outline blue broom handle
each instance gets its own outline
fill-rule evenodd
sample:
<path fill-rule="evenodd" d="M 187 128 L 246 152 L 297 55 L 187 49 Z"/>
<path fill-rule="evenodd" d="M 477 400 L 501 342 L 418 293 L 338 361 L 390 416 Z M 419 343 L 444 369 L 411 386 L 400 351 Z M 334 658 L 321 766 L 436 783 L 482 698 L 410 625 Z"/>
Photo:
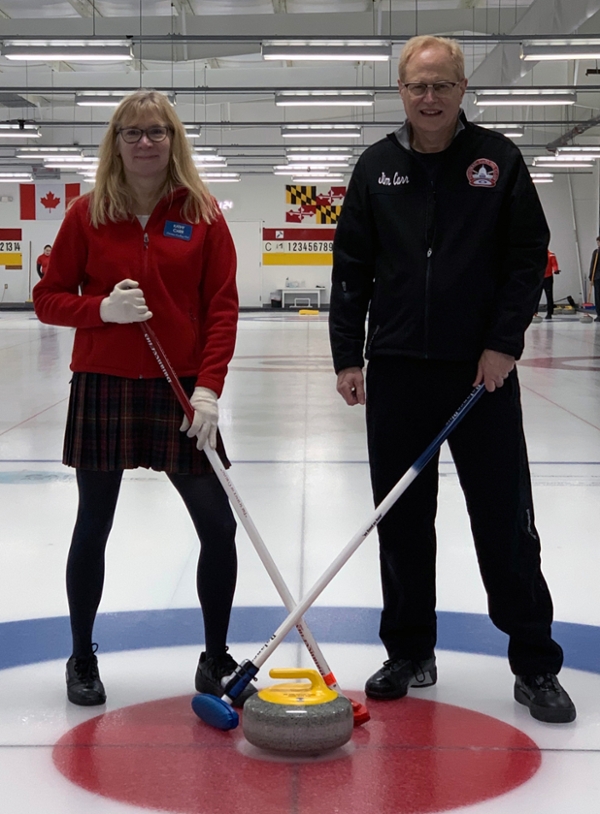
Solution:
<path fill-rule="evenodd" d="M 442 430 L 377 507 L 372 514 L 331 564 L 321 577 L 298 603 L 295 608 L 282 623 L 266 644 L 259 650 L 252 662 L 258 670 L 282 640 L 304 614 L 389 510 L 436 453 L 450 434 L 485 391 L 484 384 L 479 384 L 471 393 L 446 424 Z"/>

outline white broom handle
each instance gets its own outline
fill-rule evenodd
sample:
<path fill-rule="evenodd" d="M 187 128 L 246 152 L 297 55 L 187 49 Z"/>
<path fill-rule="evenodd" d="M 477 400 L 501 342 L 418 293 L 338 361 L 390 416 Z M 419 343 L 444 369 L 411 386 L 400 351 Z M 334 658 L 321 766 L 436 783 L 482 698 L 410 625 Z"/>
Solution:
<path fill-rule="evenodd" d="M 276 564 L 257 529 L 227 472 L 224 468 L 217 453 L 207 444 L 203 450 L 230 500 L 255 549 L 286 608 L 289 613 L 295 611 L 297 603 L 288 588 Z M 299 633 L 323 677 L 331 676 L 331 671 L 321 650 L 306 622 L 302 618 L 298 618 L 292 625 L 297 627 Z M 335 681 L 326 683 L 334 689 L 339 689 Z"/>
<path fill-rule="evenodd" d="M 276 588 L 288 612 L 292 612 L 296 608 L 296 603 L 264 542 L 250 516 L 238 492 L 223 466 L 217 453 L 207 443 L 203 450 L 222 485 L 239 518 Z M 162 372 L 171 386 L 189 421 L 193 421 L 194 409 L 152 328 L 144 322 L 138 323 L 152 352 L 156 359 Z M 296 626 L 300 635 L 317 667 L 329 687 L 342 693 L 315 638 L 300 614 L 292 626 Z"/>

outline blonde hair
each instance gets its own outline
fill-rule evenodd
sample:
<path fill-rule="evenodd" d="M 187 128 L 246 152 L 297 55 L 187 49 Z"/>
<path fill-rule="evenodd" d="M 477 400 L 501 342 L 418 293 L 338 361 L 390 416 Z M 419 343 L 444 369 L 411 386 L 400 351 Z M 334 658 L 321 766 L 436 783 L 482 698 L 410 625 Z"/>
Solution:
<path fill-rule="evenodd" d="M 464 55 L 459 43 L 455 40 L 450 38 L 428 35 L 422 35 L 413 37 L 407 41 L 401 52 L 399 60 L 399 78 L 402 83 L 406 74 L 406 67 L 409 60 L 417 53 L 428 48 L 441 48 L 445 49 L 450 57 L 456 71 L 458 79 L 462 80 L 465 74 L 464 59 Z"/>
<path fill-rule="evenodd" d="M 170 128 L 170 153 L 166 180 L 161 195 L 172 193 L 179 187 L 187 187 L 188 193 L 182 209 L 182 216 L 190 222 L 197 223 L 201 220 L 211 223 L 218 214 L 218 206 L 200 177 L 193 161 L 191 149 L 182 123 L 165 95 L 154 90 L 140 89 L 125 98 L 115 110 L 99 149 L 99 161 L 94 189 L 90 193 L 90 218 L 93 226 L 106 223 L 107 219 L 113 221 L 124 220 L 132 217 L 133 207 L 133 198 L 126 179 L 122 160 L 116 148 L 120 128 L 134 124 L 141 116 L 149 114 Z"/>

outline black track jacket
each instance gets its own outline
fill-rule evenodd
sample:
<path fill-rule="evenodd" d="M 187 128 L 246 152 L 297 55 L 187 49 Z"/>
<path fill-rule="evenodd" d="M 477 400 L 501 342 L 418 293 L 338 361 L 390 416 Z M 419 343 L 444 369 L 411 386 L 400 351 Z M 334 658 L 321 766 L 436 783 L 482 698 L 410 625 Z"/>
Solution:
<path fill-rule="evenodd" d="M 369 147 L 359 159 L 350 180 L 334 242 L 330 321 L 330 333 L 335 371 L 364 364 L 363 353 L 369 358 L 380 355 L 403 355 L 426 359 L 461 361 L 477 360 L 485 348 L 520 357 L 524 347 L 524 334 L 536 310 L 547 260 L 549 233 L 539 198 L 519 150 L 507 137 L 467 122 L 461 111 L 461 129 L 445 152 L 434 184 L 418 156 L 400 144 L 395 133 Z M 368 310 L 369 318 L 365 353 L 365 320 Z"/>

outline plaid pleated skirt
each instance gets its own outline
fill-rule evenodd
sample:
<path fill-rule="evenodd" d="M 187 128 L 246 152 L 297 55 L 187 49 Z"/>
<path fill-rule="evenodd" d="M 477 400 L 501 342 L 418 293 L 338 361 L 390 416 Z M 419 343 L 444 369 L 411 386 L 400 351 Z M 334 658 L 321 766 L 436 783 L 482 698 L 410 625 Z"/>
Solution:
<path fill-rule="evenodd" d="M 110 471 L 143 467 L 159 471 L 182 474 L 209 474 L 212 468 L 205 454 L 197 449 L 195 440 L 179 430 L 183 419 L 183 411 L 169 384 L 164 378 L 148 379 L 132 379 L 94 373 L 75 373 L 72 379 L 62 462 L 68 466 L 90 470 Z M 189 397 L 194 392 L 195 377 L 186 377 L 179 380 Z M 219 432 L 217 443 L 217 451 L 225 467 L 230 467 Z"/>

